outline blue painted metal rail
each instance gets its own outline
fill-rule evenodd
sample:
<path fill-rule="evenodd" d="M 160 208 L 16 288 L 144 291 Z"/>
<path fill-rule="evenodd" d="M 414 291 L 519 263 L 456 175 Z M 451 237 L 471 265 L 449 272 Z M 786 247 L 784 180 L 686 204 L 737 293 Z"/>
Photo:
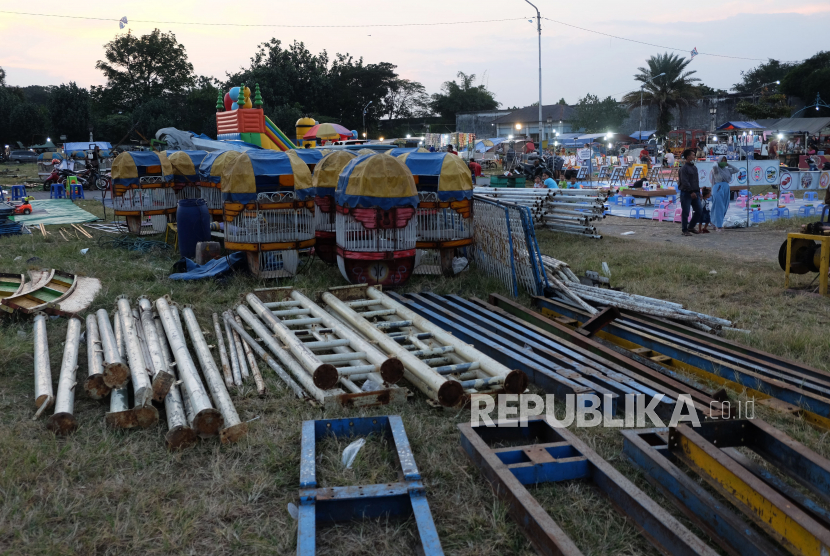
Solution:
<path fill-rule="evenodd" d="M 297 556 L 314 556 L 316 552 L 316 528 L 321 524 L 359 519 L 371 519 L 389 515 L 407 517 L 414 514 L 423 550 L 424 556 L 439 556 L 444 555 L 426 497 L 426 492 L 400 417 L 394 415 L 360 418 L 303 421 L 300 475 L 300 499 Z M 316 442 L 327 436 L 339 437 L 364 436 L 377 433 L 391 437 L 396 449 L 403 479 L 399 482 L 361 486 L 318 488 L 316 477 Z"/>

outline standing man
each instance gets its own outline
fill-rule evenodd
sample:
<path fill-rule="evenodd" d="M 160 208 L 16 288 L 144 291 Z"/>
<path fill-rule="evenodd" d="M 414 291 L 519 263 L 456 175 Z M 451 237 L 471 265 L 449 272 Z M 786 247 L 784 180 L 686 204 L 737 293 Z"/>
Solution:
<path fill-rule="evenodd" d="M 687 236 L 700 233 L 695 228 L 701 215 L 702 211 L 700 196 L 699 175 L 694 163 L 695 157 L 695 152 L 690 149 L 686 149 L 682 155 L 686 162 L 680 169 L 678 179 L 680 192 L 681 210 L 682 235 Z M 691 221 L 687 222 L 689 215 L 690 207 L 693 211 Z"/>

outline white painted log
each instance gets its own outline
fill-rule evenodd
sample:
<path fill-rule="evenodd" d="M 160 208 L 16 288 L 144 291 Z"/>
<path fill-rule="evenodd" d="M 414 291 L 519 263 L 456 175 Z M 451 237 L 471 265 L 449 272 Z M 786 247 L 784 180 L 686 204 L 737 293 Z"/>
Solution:
<path fill-rule="evenodd" d="M 74 392 L 76 385 L 76 376 L 78 365 L 78 356 L 82 323 L 79 318 L 71 317 L 68 322 L 66 339 L 59 378 L 57 395 L 55 403 L 55 412 L 47 422 L 47 428 L 57 434 L 64 435 L 69 434 L 77 429 L 77 421 L 74 415 Z"/>
<path fill-rule="evenodd" d="M 34 340 L 34 360 L 35 382 L 35 406 L 38 410 L 35 416 L 36 420 L 46 409 L 54 404 L 54 396 L 52 382 L 50 361 L 46 328 L 46 314 L 39 312 L 34 316 L 34 328 L 33 332 Z"/>

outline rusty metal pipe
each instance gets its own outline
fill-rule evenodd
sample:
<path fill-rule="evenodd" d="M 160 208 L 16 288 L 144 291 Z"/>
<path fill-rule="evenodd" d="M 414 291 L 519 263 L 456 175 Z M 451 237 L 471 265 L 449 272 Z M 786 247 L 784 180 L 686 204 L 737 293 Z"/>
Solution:
<path fill-rule="evenodd" d="M 250 346 L 244 341 L 240 341 L 244 352 L 248 360 L 248 364 L 256 385 L 258 394 L 261 398 L 265 395 L 266 389 L 265 384 L 257 363 L 256 358 Z M 234 316 L 236 322 L 242 327 L 242 319 L 237 315 Z M 239 335 L 237 329 L 234 329 L 235 332 Z"/>
<path fill-rule="evenodd" d="M 190 306 L 185 306 L 182 312 L 190 338 L 214 401 L 223 416 L 225 427 L 220 432 L 220 439 L 222 443 L 235 442 L 247 434 L 247 424 L 241 421 L 226 388 L 221 374 L 216 365 L 195 314 Z"/>
<path fill-rule="evenodd" d="M 111 323 L 109 315 L 105 309 L 99 309 L 96 313 L 99 334 L 101 339 L 101 348 L 103 353 L 104 367 L 103 378 L 105 385 L 113 389 L 124 388 L 130 379 L 130 370 L 124 362 L 124 356 L 120 352 L 115 338 L 113 325 Z"/>
<path fill-rule="evenodd" d="M 143 407 L 149 404 L 152 397 L 152 387 L 149 379 L 148 370 L 139 342 L 136 327 L 129 300 L 124 295 L 117 297 L 116 304 L 121 320 L 122 329 L 133 386 L 135 407 Z"/>
<path fill-rule="evenodd" d="M 34 418 L 38 418 L 44 410 L 53 405 L 54 401 L 54 396 L 52 384 L 50 360 L 48 346 L 48 341 L 46 329 L 46 315 L 41 312 L 37 312 L 34 318 L 34 359 L 35 381 L 35 405 L 38 410 Z"/>
<path fill-rule="evenodd" d="M 96 317 L 95 313 L 86 315 L 86 340 L 88 372 L 88 377 L 84 385 L 85 390 L 90 397 L 94 399 L 101 399 L 107 396 L 112 389 L 104 383 L 104 360 L 102 346 Z"/>
<path fill-rule="evenodd" d="M 73 415 L 74 405 L 74 391 L 76 384 L 76 376 L 81 328 L 81 320 L 72 316 L 68 322 L 66 339 L 58 385 L 58 390 L 55 405 L 55 413 L 47 420 L 47 428 L 57 434 L 64 435 L 69 434 L 77 429 L 77 421 Z"/>
<path fill-rule="evenodd" d="M 234 386 L 232 372 L 221 329 L 218 314 L 214 312 L 212 316 L 214 327 L 214 331 L 220 356 L 224 381 L 227 388 L 230 388 Z"/>
<path fill-rule="evenodd" d="M 271 351 L 288 370 L 296 381 L 300 384 L 307 394 L 322 404 L 325 404 L 325 392 L 316 386 L 310 374 L 287 352 L 282 348 L 265 325 L 245 306 L 240 305 L 235 308 L 236 312 L 251 328 L 262 340 Z"/>
<path fill-rule="evenodd" d="M 189 399 L 193 414 L 192 424 L 197 434 L 202 438 L 217 435 L 225 423 L 221 413 L 212 407 L 197 370 L 187 349 L 180 325 L 173 311 L 167 298 L 163 297 L 155 301 L 156 309 L 162 321 L 166 336 L 174 356 L 178 373 L 184 387 L 184 393 Z"/>
<path fill-rule="evenodd" d="M 302 399 L 306 397 L 305 393 L 302 389 L 278 363 L 245 331 L 241 324 L 236 322 L 233 316 L 230 312 L 223 313 L 223 318 L 226 322 L 230 319 L 229 326 L 233 327 L 240 336 L 241 340 L 251 347 L 252 350 L 263 359 L 288 386 L 294 391 L 298 398 Z"/>
<path fill-rule="evenodd" d="M 227 322 L 225 324 L 225 330 L 228 343 L 228 354 L 230 358 L 231 367 L 232 371 L 233 381 L 236 386 L 242 386 L 242 379 L 238 359 L 238 352 L 235 345 L 235 337 L 231 328 Z"/>

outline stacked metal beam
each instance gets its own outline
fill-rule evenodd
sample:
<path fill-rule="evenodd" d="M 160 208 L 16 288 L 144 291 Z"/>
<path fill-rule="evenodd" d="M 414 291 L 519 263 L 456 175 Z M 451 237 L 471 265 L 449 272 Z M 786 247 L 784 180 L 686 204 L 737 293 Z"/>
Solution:
<path fill-rule="evenodd" d="M 476 187 L 473 194 L 489 197 L 504 203 L 510 203 L 529 208 L 537 225 L 542 225 L 549 229 L 560 232 L 601 238 L 593 224 L 597 220 L 604 219 L 606 208 L 607 194 L 604 190 L 550 189 L 521 189 Z"/>

